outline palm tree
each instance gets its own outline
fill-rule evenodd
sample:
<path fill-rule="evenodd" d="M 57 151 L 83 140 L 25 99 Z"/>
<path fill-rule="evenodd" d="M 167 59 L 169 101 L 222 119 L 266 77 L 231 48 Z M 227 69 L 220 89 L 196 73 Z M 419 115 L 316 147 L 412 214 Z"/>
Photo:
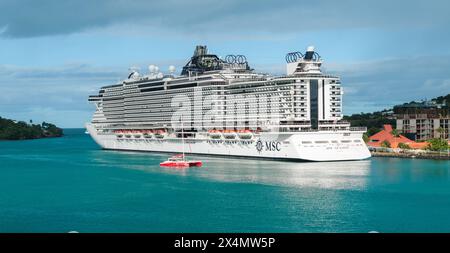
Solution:
<path fill-rule="evenodd" d="M 442 127 L 440 127 L 435 130 L 437 131 L 439 135 L 439 139 L 443 140 L 445 138 L 442 136 L 445 136 L 445 129 Z M 450 154 L 449 152 L 449 148 L 447 145 L 447 155 L 449 155 Z M 446 139 L 445 141 L 447 141 Z"/>
<path fill-rule="evenodd" d="M 395 137 L 399 137 L 400 135 L 398 130 L 397 129 L 393 129 L 391 132 L 391 134 Z"/>
<path fill-rule="evenodd" d="M 363 134 L 363 139 L 365 143 L 368 143 L 369 141 L 369 137 L 367 133 L 367 132 Z"/>
<path fill-rule="evenodd" d="M 435 130 L 439 133 L 439 138 L 442 139 L 443 139 L 443 133 L 445 133 L 445 132 L 444 128 L 440 127 Z"/>
<path fill-rule="evenodd" d="M 385 140 L 381 143 L 381 147 L 387 148 L 391 148 L 391 145 L 389 141 Z"/>

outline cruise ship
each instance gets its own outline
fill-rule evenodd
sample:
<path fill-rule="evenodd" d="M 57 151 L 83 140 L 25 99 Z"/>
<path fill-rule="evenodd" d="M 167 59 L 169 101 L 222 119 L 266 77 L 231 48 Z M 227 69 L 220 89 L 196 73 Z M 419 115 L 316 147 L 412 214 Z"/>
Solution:
<path fill-rule="evenodd" d="M 274 75 L 258 72 L 252 69 L 244 55 L 228 55 L 223 58 L 209 53 L 206 46 L 197 46 L 192 57 L 183 68 L 180 75 L 175 75 L 175 66 L 170 66 L 165 75 L 156 65 L 150 65 L 146 74 L 132 68 L 127 78 L 115 84 L 101 87 L 97 95 L 89 96 L 88 100 L 94 104 L 96 109 L 91 122 L 86 124 L 86 129 L 98 145 L 104 149 L 172 153 L 184 152 L 188 154 L 265 159 L 308 161 L 333 161 L 360 160 L 370 157 L 370 153 L 362 137 L 366 129 L 351 127 L 349 123 L 343 120 L 342 107 L 343 90 L 339 77 L 321 72 L 322 59 L 312 45 L 303 52 L 291 52 L 286 55 L 286 75 Z"/>

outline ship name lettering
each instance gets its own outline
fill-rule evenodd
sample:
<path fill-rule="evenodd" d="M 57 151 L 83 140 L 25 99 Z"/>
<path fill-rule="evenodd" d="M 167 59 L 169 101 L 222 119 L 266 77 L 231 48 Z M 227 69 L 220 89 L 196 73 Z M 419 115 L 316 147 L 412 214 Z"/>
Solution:
<path fill-rule="evenodd" d="M 267 141 L 265 142 L 266 146 L 266 151 L 280 151 L 281 149 L 280 144 L 281 146 L 281 143 L 276 141 Z"/>

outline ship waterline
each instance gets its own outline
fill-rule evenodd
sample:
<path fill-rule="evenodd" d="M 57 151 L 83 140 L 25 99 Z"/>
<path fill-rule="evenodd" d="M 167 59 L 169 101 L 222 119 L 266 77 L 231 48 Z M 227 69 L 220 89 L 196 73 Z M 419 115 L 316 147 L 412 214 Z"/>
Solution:
<path fill-rule="evenodd" d="M 249 66 L 244 56 L 229 55 L 223 60 L 214 55 L 208 54 L 205 46 L 197 46 L 193 56 L 183 69 L 181 76 L 173 76 L 174 67 L 170 67 L 171 75 L 162 75 L 154 65 L 149 66 L 150 75 L 143 76 L 134 70 L 122 83 L 102 87 L 98 95 L 90 96 L 89 100 L 95 104 L 97 109 L 91 123 L 86 124 L 86 128 L 94 140 L 104 149 L 164 152 L 176 153 L 181 151 L 184 138 L 186 147 L 184 152 L 194 154 L 249 157 L 253 158 L 322 161 L 362 160 L 371 156 L 362 138 L 365 128 L 351 128 L 349 123 L 342 120 L 342 97 L 343 91 L 338 77 L 323 74 L 320 69 L 322 62 L 320 56 L 310 46 L 304 55 L 299 52 L 290 53 L 286 56 L 287 64 L 287 76 L 274 76 L 256 73 Z"/>

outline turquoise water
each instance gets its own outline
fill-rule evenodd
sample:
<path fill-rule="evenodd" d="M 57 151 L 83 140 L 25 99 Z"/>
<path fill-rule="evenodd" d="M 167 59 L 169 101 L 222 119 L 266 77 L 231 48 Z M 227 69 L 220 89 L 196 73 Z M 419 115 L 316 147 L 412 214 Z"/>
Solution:
<path fill-rule="evenodd" d="M 74 130 L 68 129 L 64 138 L 24 141 L 0 142 L 0 232 L 67 232 L 73 230 L 81 232 L 365 232 L 374 230 L 382 232 L 450 232 L 450 161 L 415 160 L 388 158 L 374 158 L 365 161 L 318 163 L 302 163 L 213 158 L 201 158 L 205 164 L 203 168 L 175 169 L 159 168 L 159 162 L 166 159 L 166 155 L 101 150 L 82 129 Z"/>

